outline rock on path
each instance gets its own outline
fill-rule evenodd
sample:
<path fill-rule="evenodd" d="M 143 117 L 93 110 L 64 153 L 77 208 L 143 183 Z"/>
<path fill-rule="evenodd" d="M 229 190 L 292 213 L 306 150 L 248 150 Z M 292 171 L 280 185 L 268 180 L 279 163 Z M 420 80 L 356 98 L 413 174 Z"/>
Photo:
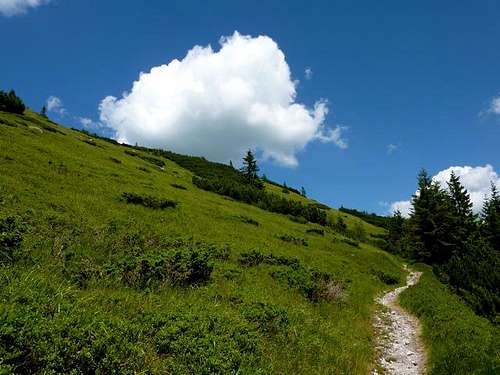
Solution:
<path fill-rule="evenodd" d="M 421 272 L 417 272 L 411 271 L 407 277 L 406 285 L 391 291 L 387 293 L 376 301 L 384 307 L 376 314 L 374 322 L 378 337 L 377 349 L 380 354 L 377 364 L 379 368 L 373 371 L 373 375 L 384 373 L 388 374 L 407 375 L 419 375 L 424 373 L 425 365 L 425 352 L 420 340 L 420 325 L 418 319 L 412 316 L 397 305 L 396 301 L 399 294 L 412 285 L 416 284 L 421 276 Z"/>

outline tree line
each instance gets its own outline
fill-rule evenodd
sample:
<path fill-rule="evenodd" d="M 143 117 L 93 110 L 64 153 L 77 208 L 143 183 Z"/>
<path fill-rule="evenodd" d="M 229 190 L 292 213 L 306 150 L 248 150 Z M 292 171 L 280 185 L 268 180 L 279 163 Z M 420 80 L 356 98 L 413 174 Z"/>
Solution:
<path fill-rule="evenodd" d="M 432 179 L 424 169 L 418 176 L 418 190 L 412 197 L 412 209 L 408 219 L 403 218 L 400 212 L 396 212 L 390 221 L 387 242 L 388 250 L 409 259 L 430 264 L 441 280 L 447 283 L 480 315 L 484 316 L 497 323 L 499 322 L 500 296 L 500 195 L 496 186 L 492 182 L 490 195 L 485 201 L 480 214 L 474 214 L 470 195 L 461 183 L 459 177 L 452 173 L 446 189 Z"/>
<path fill-rule="evenodd" d="M 9 112 L 19 114 L 23 114 L 26 108 L 24 103 L 22 99 L 16 95 L 15 91 L 11 90 L 7 92 L 0 90 L 0 111 Z"/>

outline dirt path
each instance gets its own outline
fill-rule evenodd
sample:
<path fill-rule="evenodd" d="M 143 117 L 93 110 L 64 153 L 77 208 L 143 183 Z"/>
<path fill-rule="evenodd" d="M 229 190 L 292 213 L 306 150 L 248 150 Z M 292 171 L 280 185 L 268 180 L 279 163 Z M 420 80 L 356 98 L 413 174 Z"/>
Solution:
<path fill-rule="evenodd" d="M 377 367 L 371 374 L 375 374 L 419 375 L 424 373 L 426 357 L 425 359 L 425 352 L 420 340 L 420 325 L 418 319 L 412 316 L 397 305 L 397 296 L 411 285 L 417 284 L 422 272 L 411 271 L 407 277 L 406 285 L 391 291 L 385 294 L 376 301 L 383 306 L 375 316 L 374 324 L 378 337 L 377 349 L 379 353 L 379 357 L 377 363 Z"/>

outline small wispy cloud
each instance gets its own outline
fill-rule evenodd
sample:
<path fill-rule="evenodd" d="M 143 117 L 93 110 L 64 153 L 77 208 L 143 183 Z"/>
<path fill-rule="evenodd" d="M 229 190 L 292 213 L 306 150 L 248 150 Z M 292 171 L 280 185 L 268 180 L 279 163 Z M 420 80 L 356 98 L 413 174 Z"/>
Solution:
<path fill-rule="evenodd" d="M 305 72 L 304 70 L 304 75 L 307 80 L 310 80 L 313 76 L 313 72 L 311 68 L 310 67 L 306 67 Z"/>
<path fill-rule="evenodd" d="M 103 123 L 99 121 L 95 121 L 88 117 L 84 117 L 76 115 L 74 115 L 69 111 L 65 107 L 61 98 L 56 96 L 50 96 L 46 101 L 46 106 L 49 113 L 56 114 L 56 117 L 63 118 L 67 121 L 69 120 L 78 124 L 85 129 L 94 131 L 99 130 L 106 128 Z"/>
<path fill-rule="evenodd" d="M 66 109 L 65 109 L 62 101 L 59 97 L 55 96 L 51 96 L 47 99 L 46 103 L 47 109 L 50 113 L 51 112 L 55 113 L 61 116 L 65 116 L 67 113 Z"/>
<path fill-rule="evenodd" d="M 496 97 L 494 97 L 491 101 L 489 109 L 489 112 L 496 115 L 500 115 L 500 96 Z"/>
<path fill-rule="evenodd" d="M 387 150 L 387 154 L 390 155 L 395 152 L 395 151 L 399 149 L 399 145 L 394 144 L 390 143 L 392 144 L 388 144 L 386 148 Z"/>
<path fill-rule="evenodd" d="M 7 17 L 23 14 L 27 12 L 30 9 L 49 3 L 52 0 L 0 0 L 0 14 Z"/>
<path fill-rule="evenodd" d="M 478 115 L 480 117 L 485 117 L 491 115 L 496 116 L 500 116 L 500 93 L 499 95 L 494 97 L 490 99 L 486 108 L 480 111 Z"/>

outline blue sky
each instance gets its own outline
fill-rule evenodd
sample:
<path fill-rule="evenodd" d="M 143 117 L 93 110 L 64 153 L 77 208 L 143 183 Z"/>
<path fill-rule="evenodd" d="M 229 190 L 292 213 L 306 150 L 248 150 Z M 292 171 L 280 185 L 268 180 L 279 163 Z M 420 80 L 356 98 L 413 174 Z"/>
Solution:
<path fill-rule="evenodd" d="M 195 2 L 135 1 L 54 0 L 19 14 L 0 15 L 0 35 L 8 35 L 2 42 L 2 57 L 0 61 L 0 89 L 14 88 L 32 108 L 38 110 L 51 95 L 62 100 L 67 115 L 50 114 L 70 126 L 81 126 L 76 119 L 83 116 L 99 123 L 99 104 L 108 94 L 121 99 L 123 91 L 130 91 L 139 74 L 176 59 L 182 60 L 195 45 L 210 45 L 217 53 L 221 36 L 230 37 L 236 31 L 254 37 L 266 34 L 284 54 L 293 79 L 297 81 L 295 101 L 311 109 L 320 98 L 328 100 L 329 111 L 323 123 L 325 127 L 343 126 L 342 136 L 349 144 L 345 149 L 332 142 L 323 143 L 313 139 L 296 156 L 299 165 L 291 168 L 272 160 L 261 162 L 261 169 L 269 177 L 296 187 L 304 186 L 311 197 L 337 207 L 341 205 L 383 213 L 387 212 L 387 203 L 407 199 L 414 191 L 417 171 L 425 166 L 433 175 L 452 166 L 493 166 L 493 174 L 500 172 L 500 111 L 492 111 L 492 101 L 500 94 L 500 3 L 496 1 L 425 1 L 413 2 L 391 1 L 258 1 L 248 2 L 226 1 Z M 308 67 L 313 73 L 308 79 L 304 73 Z"/>

